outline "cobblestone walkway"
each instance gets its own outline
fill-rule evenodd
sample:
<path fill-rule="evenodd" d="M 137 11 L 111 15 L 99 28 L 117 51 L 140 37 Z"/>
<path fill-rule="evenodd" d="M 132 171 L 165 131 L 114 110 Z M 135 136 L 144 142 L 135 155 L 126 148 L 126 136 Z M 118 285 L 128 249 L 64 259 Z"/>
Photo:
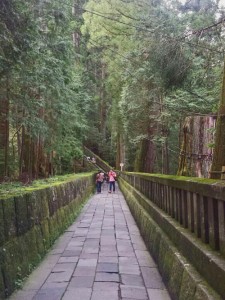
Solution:
<path fill-rule="evenodd" d="M 94 195 L 85 206 L 79 218 L 74 223 L 60 238 L 46 258 L 36 270 L 30 276 L 23 289 L 11 296 L 11 300 L 100 300 L 168 300 L 170 299 L 153 260 L 147 251 L 138 229 L 121 192 L 117 189 L 115 193 L 109 194 L 104 186 L 102 193 Z"/>

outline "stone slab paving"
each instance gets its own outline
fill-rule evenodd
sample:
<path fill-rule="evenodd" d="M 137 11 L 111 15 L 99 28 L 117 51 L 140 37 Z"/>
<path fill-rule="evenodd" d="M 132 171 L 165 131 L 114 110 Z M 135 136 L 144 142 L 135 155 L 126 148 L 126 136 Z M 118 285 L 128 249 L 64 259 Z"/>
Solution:
<path fill-rule="evenodd" d="M 84 208 L 80 216 L 57 241 L 52 249 L 41 264 L 29 277 L 22 290 L 15 293 L 9 298 L 13 300 L 122 300 L 167 300 L 171 299 L 163 283 L 157 268 L 152 258 L 148 252 L 141 237 L 138 229 L 123 196 L 117 186 L 116 193 L 109 194 L 105 186 L 102 193 L 92 196 Z"/>

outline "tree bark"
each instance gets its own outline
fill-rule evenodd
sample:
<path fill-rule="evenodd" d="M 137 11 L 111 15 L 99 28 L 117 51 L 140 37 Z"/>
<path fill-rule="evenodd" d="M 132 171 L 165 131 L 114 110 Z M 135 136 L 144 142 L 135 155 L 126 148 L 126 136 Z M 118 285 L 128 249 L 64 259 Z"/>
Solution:
<path fill-rule="evenodd" d="M 23 128 L 22 141 L 21 161 L 21 179 L 23 182 L 24 183 L 28 183 L 31 181 L 32 177 L 31 170 L 31 139 L 25 128 Z"/>
<path fill-rule="evenodd" d="M 139 145 L 138 153 L 135 160 L 134 171 L 139 172 L 143 172 L 152 173 L 154 172 L 156 157 L 156 147 L 152 140 L 150 138 L 148 139 L 142 140 Z"/>
<path fill-rule="evenodd" d="M 117 143 L 116 160 L 116 169 L 119 170 L 121 169 L 120 163 L 123 163 L 124 164 L 123 171 L 125 167 L 125 145 L 123 137 L 124 136 L 120 133 L 118 133 L 117 136 Z"/>
<path fill-rule="evenodd" d="M 106 99 L 105 86 L 106 68 L 105 64 L 102 64 L 101 67 L 101 79 L 100 96 L 100 132 L 102 135 L 103 139 L 107 138 L 106 137 Z"/>
<path fill-rule="evenodd" d="M 164 136 L 165 137 L 165 141 L 162 146 L 162 173 L 165 174 L 169 174 L 170 170 L 169 169 L 169 159 L 168 142 L 168 138 Z"/>
<path fill-rule="evenodd" d="M 8 119 L 9 113 L 9 107 L 8 90 L 5 94 L 4 92 L 0 101 L 0 181 L 4 180 L 5 176 L 8 176 L 8 157 L 9 137 L 9 123 Z"/>
<path fill-rule="evenodd" d="M 215 116 L 193 116 L 191 117 L 187 117 L 183 125 L 183 131 L 182 136 L 183 136 L 180 153 L 178 170 L 177 174 L 181 176 L 209 177 L 209 171 L 211 167 L 212 149 L 210 146 L 214 140 L 213 134 L 211 129 L 215 128 Z"/>
<path fill-rule="evenodd" d="M 215 147 L 213 153 L 213 158 L 211 171 L 212 171 L 210 178 L 219 179 L 221 176 L 221 174 L 215 172 L 219 172 L 222 170 L 222 166 L 225 166 L 225 61 L 224 63 L 223 78 L 222 85 L 221 98 L 220 100 L 218 114 L 216 126 L 215 143 Z"/>

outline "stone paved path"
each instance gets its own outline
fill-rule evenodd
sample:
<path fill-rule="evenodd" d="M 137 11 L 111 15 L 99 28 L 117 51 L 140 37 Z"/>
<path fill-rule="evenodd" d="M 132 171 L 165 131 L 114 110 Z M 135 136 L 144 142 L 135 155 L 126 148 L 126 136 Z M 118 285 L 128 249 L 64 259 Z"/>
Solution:
<path fill-rule="evenodd" d="M 85 206 L 80 216 L 56 243 L 51 251 L 43 262 L 30 276 L 23 289 L 11 296 L 11 300 L 117 300 L 168 300 L 170 299 L 153 260 L 147 251 L 138 229 L 121 192 L 117 189 L 115 193 L 108 194 L 105 186 L 102 193 L 94 195 Z"/>

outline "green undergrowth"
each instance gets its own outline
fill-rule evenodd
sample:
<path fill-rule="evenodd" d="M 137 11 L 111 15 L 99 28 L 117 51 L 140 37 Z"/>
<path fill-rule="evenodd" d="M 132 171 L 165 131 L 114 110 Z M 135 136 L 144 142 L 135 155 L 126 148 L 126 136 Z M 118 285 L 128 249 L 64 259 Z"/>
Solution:
<path fill-rule="evenodd" d="M 0 185 L 0 199 L 3 199 L 14 196 L 22 195 L 26 193 L 31 192 L 35 190 L 46 188 L 48 187 L 60 185 L 60 184 L 72 181 L 76 179 L 90 176 L 93 172 L 87 172 L 89 173 L 69 174 L 63 175 L 51 177 L 51 178 L 36 180 L 32 182 L 32 183 L 28 185 L 24 185 L 20 182 L 16 182 L 2 183 Z"/>

